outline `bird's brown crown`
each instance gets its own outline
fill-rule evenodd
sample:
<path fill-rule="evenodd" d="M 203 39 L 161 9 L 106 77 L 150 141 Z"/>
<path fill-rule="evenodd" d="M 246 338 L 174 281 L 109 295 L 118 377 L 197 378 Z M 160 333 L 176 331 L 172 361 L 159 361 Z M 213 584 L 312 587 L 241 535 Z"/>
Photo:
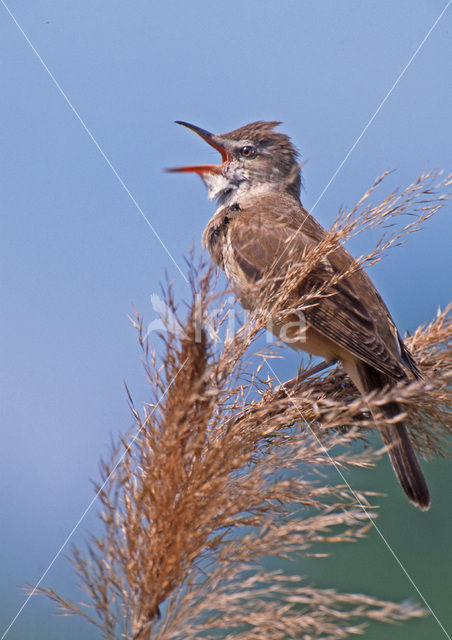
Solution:
<path fill-rule="evenodd" d="M 288 143 L 291 144 L 289 137 L 273 130 L 282 123 L 279 121 L 257 121 L 245 125 L 230 132 L 220 135 L 220 136 L 228 139 L 237 140 L 248 139 L 257 141 L 270 136 L 275 136 L 285 138 Z"/>

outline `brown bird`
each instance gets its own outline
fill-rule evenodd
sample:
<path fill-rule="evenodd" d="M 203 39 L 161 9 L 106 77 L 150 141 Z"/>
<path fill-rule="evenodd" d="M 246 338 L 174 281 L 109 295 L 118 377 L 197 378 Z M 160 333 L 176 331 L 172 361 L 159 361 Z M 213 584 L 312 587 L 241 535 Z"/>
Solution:
<path fill-rule="evenodd" d="M 216 263 L 223 268 L 232 287 L 245 308 L 253 309 L 258 303 L 252 289 L 270 272 L 281 279 L 295 263 L 303 263 L 303 258 L 325 238 L 326 231 L 303 207 L 300 201 L 301 182 L 297 153 L 289 137 L 274 130 L 279 122 L 255 122 L 225 134 L 215 135 L 194 125 L 177 121 L 198 134 L 222 155 L 221 165 L 202 165 L 177 168 L 169 171 L 197 172 L 207 186 L 209 199 L 217 199 L 219 207 L 203 232 L 203 243 Z M 298 292 L 299 296 L 310 292 L 314 286 L 326 288 L 326 295 L 321 295 L 313 306 L 303 309 L 305 321 L 304 333 L 290 340 L 290 345 L 322 358 L 329 363 L 339 360 L 361 394 L 392 387 L 400 381 L 409 381 L 409 373 L 419 380 L 422 376 L 412 356 L 405 345 L 384 302 L 369 277 L 341 245 L 320 259 Z M 430 505 L 429 492 L 405 425 L 400 421 L 390 425 L 381 418 L 393 418 L 401 413 L 401 406 L 392 400 L 373 412 L 375 421 L 397 477 L 408 498 L 422 509 L 428 509 Z M 285 341 L 284 327 L 276 326 L 274 332 Z M 329 285 L 335 275 L 339 276 Z"/>

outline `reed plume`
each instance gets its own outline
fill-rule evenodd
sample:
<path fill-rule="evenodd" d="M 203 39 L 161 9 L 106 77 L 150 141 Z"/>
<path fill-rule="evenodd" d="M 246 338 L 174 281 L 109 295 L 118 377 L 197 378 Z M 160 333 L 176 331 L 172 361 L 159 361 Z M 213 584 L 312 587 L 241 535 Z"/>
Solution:
<path fill-rule="evenodd" d="M 160 336 L 160 352 L 151 351 L 141 317 L 134 317 L 153 400 L 140 411 L 129 398 L 135 425 L 101 465 L 101 478 L 97 487 L 104 533 L 92 537 L 86 553 L 74 548 L 71 560 L 90 602 L 86 605 L 68 601 L 50 589 L 37 589 L 55 600 L 62 615 L 79 614 L 98 627 L 104 639 L 165 640 L 224 637 L 230 640 L 278 639 L 293 637 L 337 639 L 360 633 L 369 619 L 389 623 L 425 615 L 424 609 L 414 604 L 398 604 L 364 595 L 311 586 L 304 578 L 266 569 L 264 559 L 272 555 L 290 559 L 299 554 L 315 555 L 317 544 L 359 541 L 366 534 L 376 516 L 374 495 L 349 486 L 350 469 L 373 467 L 380 455 L 369 447 L 354 446 L 373 425 L 368 406 L 397 398 L 408 414 L 414 443 L 421 456 L 444 455 L 452 424 L 450 409 L 452 349 L 451 307 L 439 312 L 430 324 L 418 328 L 407 340 L 425 379 L 362 398 L 338 366 L 323 375 L 307 373 L 290 392 L 277 382 L 268 367 L 279 347 L 259 348 L 259 339 L 268 317 L 266 305 L 233 333 L 225 331 L 234 310 L 225 298 L 215 295 L 215 273 L 203 263 L 190 269 L 191 299 L 185 318 L 179 311 L 170 286 L 165 301 L 172 318 L 171 330 Z M 293 288 L 325 254 L 356 233 L 378 227 L 387 229 L 376 246 L 358 261 L 365 267 L 378 261 L 388 249 L 404 241 L 441 207 L 448 178 L 437 184 L 437 174 L 426 174 L 403 192 L 390 194 L 378 205 L 367 204 L 373 187 L 351 212 L 341 213 L 320 249 L 301 264 L 296 264 L 282 283 L 267 279 L 263 300 L 271 300 L 272 313 L 279 309 L 281 314 Z M 415 216 L 400 230 L 387 230 L 397 216 L 408 214 Z M 300 309 L 326 294 L 324 289 L 311 292 L 300 304 Z"/>

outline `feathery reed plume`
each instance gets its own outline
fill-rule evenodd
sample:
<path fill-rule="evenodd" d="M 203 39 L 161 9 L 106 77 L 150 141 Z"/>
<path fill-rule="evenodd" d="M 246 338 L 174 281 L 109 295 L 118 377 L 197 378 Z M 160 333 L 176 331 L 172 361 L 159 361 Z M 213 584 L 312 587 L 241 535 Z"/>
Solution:
<path fill-rule="evenodd" d="M 267 319 L 265 307 L 218 347 L 218 340 L 234 310 L 225 303 L 211 313 L 219 298 L 212 295 L 214 272 L 203 264 L 190 272 L 192 299 L 186 319 L 180 316 L 170 287 L 165 298 L 178 329 L 162 335 L 161 367 L 144 334 L 142 318 L 134 319 L 143 353 L 146 373 L 155 399 L 140 413 L 130 400 L 137 430 L 121 441 L 103 464 L 98 489 L 104 533 L 91 538 L 86 555 L 75 549 L 71 560 L 96 613 L 91 614 L 86 605 L 69 602 L 50 589 L 37 589 L 57 602 L 61 614 L 79 614 L 97 626 L 105 639 L 163 640 L 227 637 L 232 640 L 277 639 L 298 636 L 333 640 L 360 633 L 367 620 L 393 623 L 426 614 L 417 605 L 397 604 L 358 594 L 339 593 L 333 588 L 310 587 L 299 577 L 265 569 L 261 559 L 269 555 L 290 558 L 297 554 L 316 555 L 315 544 L 357 541 L 370 529 L 375 512 L 368 500 L 371 494 L 353 489 L 344 479 L 350 468 L 374 466 L 378 453 L 350 446 L 374 423 L 368 415 L 369 404 L 388 402 L 394 395 L 410 415 L 413 440 L 422 456 L 444 454 L 446 437 L 451 431 L 450 375 L 452 358 L 450 306 L 428 325 L 420 328 L 407 340 L 426 379 L 360 398 L 339 367 L 323 375 L 307 373 L 289 394 L 260 373 L 275 349 L 252 354 L 256 340 Z M 321 249 L 326 253 L 355 233 L 389 223 L 397 215 L 416 208 L 416 197 L 421 202 L 417 217 L 401 231 L 385 237 L 359 262 L 364 265 L 378 261 L 387 249 L 401 242 L 435 212 L 442 198 L 432 187 L 433 175 L 425 176 L 399 196 L 392 194 L 380 205 L 340 216 Z M 297 265 L 277 287 L 268 279 L 265 301 L 272 286 L 272 312 L 283 309 L 295 286 L 321 258 L 320 251 Z M 313 291 L 300 301 L 300 308 L 326 293 L 325 289 Z M 333 466 L 340 471 L 334 484 L 324 473 Z M 253 370 L 254 357 L 260 358 L 260 365 Z"/>

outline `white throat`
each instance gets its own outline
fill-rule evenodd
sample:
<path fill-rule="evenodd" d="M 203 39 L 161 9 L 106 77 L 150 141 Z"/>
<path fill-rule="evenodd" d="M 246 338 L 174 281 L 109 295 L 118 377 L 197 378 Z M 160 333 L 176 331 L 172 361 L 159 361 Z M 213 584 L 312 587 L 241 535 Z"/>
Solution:
<path fill-rule="evenodd" d="M 273 189 L 272 184 L 267 182 L 253 185 L 247 179 L 244 173 L 236 172 L 232 180 L 219 173 L 204 173 L 201 176 L 207 188 L 209 199 L 217 199 L 220 207 L 229 206 L 233 204 L 242 202 L 245 199 L 263 194 Z"/>
<path fill-rule="evenodd" d="M 219 199 L 235 191 L 238 185 L 236 185 L 229 180 L 221 173 L 213 173 L 207 172 L 200 175 L 207 188 L 208 196 L 209 199 Z"/>

